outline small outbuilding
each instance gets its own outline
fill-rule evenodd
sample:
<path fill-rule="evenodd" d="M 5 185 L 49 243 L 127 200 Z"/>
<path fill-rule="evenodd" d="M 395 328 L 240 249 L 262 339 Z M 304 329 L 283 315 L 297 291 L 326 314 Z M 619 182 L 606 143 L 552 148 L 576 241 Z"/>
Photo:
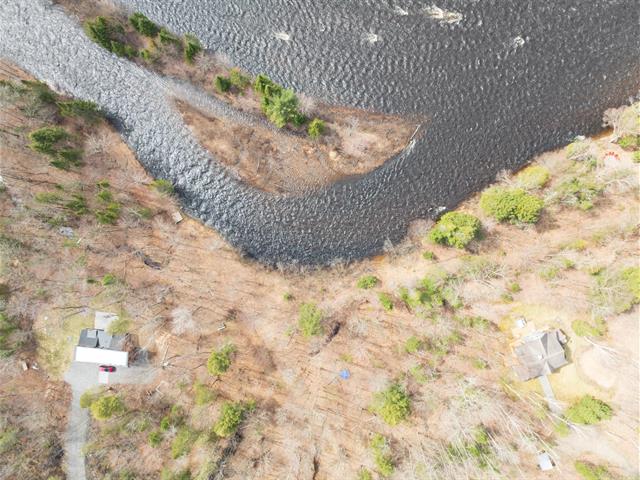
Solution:
<path fill-rule="evenodd" d="M 559 329 L 554 330 L 533 332 L 525 337 L 513 347 L 518 363 L 515 368 L 515 372 L 520 380 L 524 381 L 549 374 L 563 366 L 568 364 L 565 353 L 564 346 L 567 342 L 567 338 Z"/>

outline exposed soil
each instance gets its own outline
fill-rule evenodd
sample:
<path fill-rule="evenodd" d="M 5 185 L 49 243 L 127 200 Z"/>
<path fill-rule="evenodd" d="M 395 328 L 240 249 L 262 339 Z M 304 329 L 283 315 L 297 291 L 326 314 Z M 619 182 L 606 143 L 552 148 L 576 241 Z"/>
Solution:
<path fill-rule="evenodd" d="M 256 120 L 252 125 L 240 124 L 229 118 L 212 118 L 183 102 L 178 102 L 178 107 L 200 142 L 244 181 L 263 190 L 278 193 L 298 193 L 323 186 L 347 177 L 367 173 L 380 166 L 407 146 L 425 119 L 408 119 L 386 114 L 324 104 L 302 95 L 300 109 L 309 118 L 317 117 L 323 120 L 326 126 L 325 134 L 315 141 L 306 136 L 305 126 L 297 128 L 290 125 L 281 130 L 266 128 L 263 124 L 264 115 L 260 108 L 260 98 L 250 86 L 242 92 L 234 88 L 225 94 L 216 91 L 212 82 L 217 75 L 227 75 L 232 67 L 225 58 L 205 52 L 198 55 L 195 65 L 188 65 L 182 58 L 180 49 L 173 45 L 163 46 L 158 42 L 138 35 L 129 28 L 125 41 L 137 49 L 147 48 L 158 56 L 151 64 L 137 57 L 131 60 L 162 75 L 185 80 L 230 105 L 239 111 L 251 114 Z M 82 23 L 99 15 L 119 21 L 123 25 L 128 25 L 128 15 L 107 2 L 55 0 Z"/>
<path fill-rule="evenodd" d="M 638 231 L 637 165 L 606 136 L 594 144 L 599 182 L 608 185 L 589 213 L 551 199 L 540 223 L 533 228 L 498 224 L 480 213 L 475 197 L 460 207 L 481 217 L 486 237 L 463 251 L 425 243 L 426 224 L 417 224 L 404 244 L 389 247 L 385 255 L 357 263 L 308 272 L 273 271 L 245 259 L 226 244 L 217 233 L 188 217 L 176 224 L 171 215 L 180 209 L 175 200 L 150 188 L 151 180 L 109 123 L 78 129 L 85 149 L 84 167 L 67 172 L 49 166 L 46 158 L 26 148 L 28 132 L 49 120 L 3 105 L 0 159 L 6 192 L 0 193 L 1 235 L 24 240 L 20 261 L 10 266 L 1 280 L 15 286 L 9 312 L 30 317 L 39 342 L 32 359 L 48 372 L 64 371 L 70 349 L 77 339 L 68 328 L 72 321 L 91 321 L 94 309 L 120 312 L 130 320 L 130 329 L 160 372 L 150 387 L 114 386 L 136 419 L 146 416 L 153 430 L 170 405 L 179 405 L 186 412 L 188 425 L 201 435 L 188 454 L 173 460 L 170 449 L 178 431 L 167 430 L 158 448 L 149 446 L 148 430 L 136 430 L 130 416 L 93 424 L 87 474 L 99 479 L 133 470 L 136 479 L 157 479 L 162 468 L 175 472 L 187 468 L 195 475 L 207 461 L 224 461 L 224 479 L 317 479 L 354 478 L 361 467 L 376 470 L 369 444 L 372 433 L 383 433 L 389 440 L 396 468 L 392 478 L 481 478 L 490 471 L 497 478 L 549 478 L 537 469 L 535 455 L 543 447 L 553 455 L 562 478 L 578 479 L 572 465 L 586 450 L 554 445 L 553 421 L 533 385 L 516 382 L 508 365 L 513 362 L 509 348 L 514 319 L 522 315 L 537 326 L 560 326 L 570 337 L 571 362 L 580 364 L 580 346 L 588 342 L 572 333 L 571 320 L 591 317 L 594 265 L 614 270 L 636 263 Z M 632 475 L 637 425 L 637 375 L 605 365 L 601 369 L 613 377 L 624 375 L 609 392 L 596 388 L 589 379 L 581 379 L 573 363 L 550 377 L 558 400 L 565 405 L 574 400 L 575 392 L 592 392 L 613 405 L 615 418 L 593 428 L 604 444 L 601 453 L 594 441 L 588 459 L 609 464 Z M 409 309 L 398 296 L 399 287 L 414 288 L 423 277 L 436 278 L 444 271 L 456 278 L 455 288 L 463 307 L 438 309 L 426 314 Z M 412 415 L 398 426 L 390 427 L 369 410 L 374 394 L 396 379 L 404 385 L 412 398 Z M 224 401 L 245 401 L 256 400 L 256 408 L 243 425 L 241 443 L 221 439 L 214 443 L 208 436 Z M 492 458 L 499 471 L 482 469 L 472 457 L 456 462 L 446 454 L 448 443 L 468 439 L 480 424 L 491 432 Z M 52 223 L 60 209 L 34 200 L 36 193 L 83 191 L 89 200 L 90 213 Z M 96 222 L 96 182 L 106 178 L 123 209 L 116 225 L 101 225 Z M 549 168 L 552 181 L 537 193 L 549 198 L 559 184 L 574 174 L 563 150 L 535 159 Z M 301 303 L 314 302 L 324 313 L 324 334 L 307 340 L 296 326 Z M 597 342 L 618 350 L 630 365 L 638 353 L 628 347 L 628 330 L 615 327 L 630 317 L 609 312 L 610 335 Z M 407 353 L 404 343 L 412 336 L 428 339 L 446 336 L 457 330 L 462 338 L 443 355 L 426 350 Z M 211 352 L 229 341 L 237 347 L 230 369 L 218 379 L 207 373 L 206 362 Z M 195 405 L 195 382 L 200 381 L 216 394 L 207 405 Z M 484 330 L 461 326 L 457 317 L 482 316 L 490 322 Z M 371 291 L 355 288 L 358 278 L 367 273 L 381 280 Z M 573 259 L 573 266 L 560 268 L 553 279 L 539 273 L 567 258 Z M 392 295 L 393 309 L 386 312 L 377 298 L 381 291 Z M 618 153 L 620 161 L 613 165 L 601 160 L 608 149 Z M 583 250 L 567 247 L 578 238 L 586 241 Z M 101 281 L 109 273 L 119 281 L 107 287 Z M 68 396 L 58 396 L 60 412 L 66 411 Z M 61 225 L 73 228 L 71 239 L 59 233 Z M 607 454 L 614 442 L 618 445 L 619 457 Z M 567 392 L 555 378 L 566 379 L 572 390 Z M 423 259 L 425 249 L 434 253 L 435 260 Z M 342 369 L 349 369 L 349 379 L 338 376 Z M 18 359 L 2 360 L 13 369 Z M 149 208 L 151 215 L 139 215 L 140 208 Z M 514 281 L 522 290 L 508 292 Z M 42 334 L 59 337 L 47 343 Z M 510 175 L 500 182 L 516 183 Z M 19 375 L 13 385 L 23 385 Z M 478 369 L 478 358 L 487 364 Z"/>

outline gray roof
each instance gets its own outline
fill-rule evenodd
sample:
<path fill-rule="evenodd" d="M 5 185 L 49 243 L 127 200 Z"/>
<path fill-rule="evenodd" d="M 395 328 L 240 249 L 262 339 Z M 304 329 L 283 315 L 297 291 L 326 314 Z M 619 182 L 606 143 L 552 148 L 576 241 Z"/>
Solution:
<path fill-rule="evenodd" d="M 514 350 L 519 363 L 515 369 L 519 379 L 524 381 L 544 375 L 549 374 L 568 363 L 565 356 L 564 345 L 566 342 L 566 336 L 559 330 L 555 330 L 544 332 L 535 332 L 523 338 L 521 342 L 515 346 Z"/>
<path fill-rule="evenodd" d="M 93 348 L 101 348 L 115 350 L 120 350 L 126 336 L 118 335 L 112 335 L 103 330 L 97 329 L 87 329 L 89 328 L 81 330 L 78 346 Z"/>

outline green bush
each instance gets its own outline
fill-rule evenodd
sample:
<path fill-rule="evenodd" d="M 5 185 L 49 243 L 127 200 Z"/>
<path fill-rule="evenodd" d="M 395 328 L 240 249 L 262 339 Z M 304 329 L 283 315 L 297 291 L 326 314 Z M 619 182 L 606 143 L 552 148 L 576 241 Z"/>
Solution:
<path fill-rule="evenodd" d="M 112 37 L 114 33 L 114 27 L 109 23 L 105 17 L 99 16 L 92 20 L 89 20 L 84 23 L 84 28 L 85 32 L 90 39 L 109 51 L 112 51 Z"/>
<path fill-rule="evenodd" d="M 251 406 L 246 405 L 241 402 L 226 402 L 222 405 L 220 417 L 213 427 L 213 432 L 219 437 L 227 437 L 235 433 L 244 419 L 246 412 L 251 409 Z"/>
<path fill-rule="evenodd" d="M 120 217 L 121 207 L 119 203 L 115 202 L 110 202 L 102 208 L 95 211 L 94 214 L 98 222 L 101 224 L 115 225 Z"/>
<path fill-rule="evenodd" d="M 254 81 L 254 91 L 263 97 L 268 99 L 281 94 L 283 89 L 282 87 L 274 82 L 267 76 L 263 74 L 258 74 Z"/>
<path fill-rule="evenodd" d="M 373 435 L 370 445 L 374 455 L 374 459 L 378 472 L 384 477 L 390 476 L 393 472 L 395 467 L 394 466 L 393 460 L 388 443 L 386 438 L 380 434 L 378 433 Z"/>
<path fill-rule="evenodd" d="M 173 459 L 176 459 L 190 452 L 193 445 L 197 439 L 199 433 L 186 426 L 182 426 L 179 430 L 171 445 L 171 454 Z"/>
<path fill-rule="evenodd" d="M 191 480 L 191 473 L 189 469 L 184 469 L 176 471 L 172 471 L 168 468 L 163 468 L 160 476 L 160 480 Z"/>
<path fill-rule="evenodd" d="M 463 462 L 470 457 L 476 460 L 478 464 L 482 469 L 492 465 L 492 460 L 493 452 L 491 447 L 490 438 L 488 433 L 483 425 L 476 427 L 473 433 L 473 440 L 449 444 L 447 451 L 452 460 Z"/>
<path fill-rule="evenodd" d="M 634 163 L 640 163 L 640 151 L 634 151 L 632 155 L 632 159 Z"/>
<path fill-rule="evenodd" d="M 90 123 L 94 123 L 99 120 L 101 115 L 96 104 L 90 101 L 78 100 L 72 100 L 70 101 L 57 102 L 57 104 L 60 114 L 65 117 L 80 117 Z"/>
<path fill-rule="evenodd" d="M 561 183 L 556 189 L 556 193 L 560 202 L 571 206 L 575 206 L 585 211 L 593 208 L 595 200 L 603 193 L 603 187 L 597 183 L 595 179 L 591 176 L 576 176 Z"/>
<path fill-rule="evenodd" d="M 585 395 L 571 405 L 567 410 L 565 415 L 568 420 L 573 423 L 589 425 L 598 423 L 601 421 L 610 419 L 613 415 L 613 410 L 608 404 L 590 395 Z"/>
<path fill-rule="evenodd" d="M 585 320 L 574 320 L 571 325 L 574 332 L 579 336 L 586 336 L 598 338 L 606 336 L 607 330 L 607 325 L 605 321 L 602 317 L 597 317 L 593 323 Z"/>
<path fill-rule="evenodd" d="M 194 385 L 194 400 L 195 404 L 200 406 L 205 405 L 209 403 L 215 399 L 215 393 L 209 389 L 208 386 L 198 381 Z"/>
<path fill-rule="evenodd" d="M 63 205 L 69 210 L 76 216 L 80 216 L 87 213 L 89 211 L 86 199 L 82 195 L 78 194 L 72 194 L 72 198 Z"/>
<path fill-rule="evenodd" d="M 434 253 L 430 251 L 424 251 L 422 255 L 423 259 L 428 260 L 432 260 L 430 261 L 436 260 L 436 257 Z"/>
<path fill-rule="evenodd" d="M 373 477 L 370 471 L 363 467 L 358 471 L 357 478 L 357 480 L 373 480 Z"/>
<path fill-rule="evenodd" d="M 323 333 L 323 328 L 322 323 L 324 316 L 323 312 L 313 303 L 305 303 L 300 306 L 299 315 L 298 326 L 304 337 L 309 337 L 319 335 Z"/>
<path fill-rule="evenodd" d="M 232 68 L 229 73 L 229 80 L 232 86 L 233 86 L 241 92 L 245 90 L 251 83 L 251 79 L 247 76 L 243 74 L 238 68 Z"/>
<path fill-rule="evenodd" d="M 517 183 L 524 189 L 535 189 L 542 188 L 548 181 L 550 177 L 550 172 L 546 167 L 539 165 L 531 165 L 519 172 L 516 178 Z"/>
<path fill-rule="evenodd" d="M 145 36 L 150 37 L 154 37 L 158 34 L 160 30 L 158 26 L 147 17 L 140 12 L 136 12 L 129 17 L 129 21 L 136 31 Z"/>
<path fill-rule="evenodd" d="M 424 349 L 424 342 L 419 338 L 415 336 L 410 336 L 406 341 L 404 347 L 405 352 L 412 354 Z"/>
<path fill-rule="evenodd" d="M 175 46 L 179 46 L 181 42 L 179 38 L 164 28 L 161 28 L 159 34 L 159 38 L 161 43 L 165 45 L 171 44 Z"/>
<path fill-rule="evenodd" d="M 0 309 L 0 358 L 7 358 L 11 356 L 19 350 L 23 346 L 24 342 L 22 338 L 23 336 L 16 321 Z"/>
<path fill-rule="evenodd" d="M 216 76 L 214 83 L 215 88 L 218 92 L 222 93 L 227 92 L 230 90 L 232 84 L 229 78 L 222 76 Z"/>
<path fill-rule="evenodd" d="M 55 167 L 64 170 L 69 170 L 73 167 L 78 167 L 82 165 L 82 151 L 77 149 L 66 148 L 64 149 L 60 149 L 56 154 L 55 158 L 50 161 L 50 164 Z"/>
<path fill-rule="evenodd" d="M 123 402 L 119 396 L 113 395 L 106 395 L 97 399 L 91 403 L 90 410 L 94 418 L 98 420 L 105 420 L 110 418 L 115 415 L 121 414 L 126 410 Z"/>
<path fill-rule="evenodd" d="M 217 376 L 221 375 L 227 371 L 231 365 L 232 361 L 232 356 L 236 349 L 233 344 L 228 344 L 215 351 L 213 351 L 210 356 L 207 363 L 207 369 L 211 375 L 215 375 Z"/>
<path fill-rule="evenodd" d="M 18 445 L 18 430 L 12 428 L 0 429 L 0 456 L 12 449 Z"/>
<path fill-rule="evenodd" d="M 485 330 L 489 328 L 491 324 L 489 320 L 479 316 L 457 316 L 453 319 L 462 326 L 464 327 L 477 329 L 480 330 Z"/>
<path fill-rule="evenodd" d="M 161 444 L 163 437 L 162 432 L 159 430 L 155 430 L 151 432 L 150 432 L 148 436 L 148 441 L 151 447 L 155 448 L 159 446 Z"/>
<path fill-rule="evenodd" d="M 394 426 L 407 418 L 411 411 L 411 402 L 409 397 L 402 386 L 397 383 L 393 383 L 386 389 L 375 394 L 372 410 L 382 418 L 389 425 Z"/>
<path fill-rule="evenodd" d="M 57 94 L 50 89 L 46 83 L 40 81 L 36 81 L 22 80 L 22 84 L 26 86 L 30 90 L 34 96 L 36 100 L 44 104 L 52 104 L 56 102 L 57 98 Z"/>
<path fill-rule="evenodd" d="M 625 135 L 620 138 L 617 143 L 622 149 L 627 150 L 637 150 L 640 146 L 640 136 L 634 135 L 628 134 L 630 135 Z"/>
<path fill-rule="evenodd" d="M 357 287 L 361 289 L 370 289 L 374 287 L 379 284 L 379 280 L 376 276 L 372 275 L 367 275 L 358 279 L 357 283 Z"/>
<path fill-rule="evenodd" d="M 640 267 L 629 267 L 613 273 L 608 270 L 602 270 L 595 273 L 596 283 L 591 292 L 592 301 L 597 306 L 604 309 L 604 314 L 614 313 L 619 314 L 627 311 L 640 302 Z"/>
<path fill-rule="evenodd" d="M 283 128 L 287 123 L 292 122 L 298 113 L 298 98 L 292 90 L 284 89 L 279 95 L 270 97 L 263 97 L 263 100 L 269 99 L 267 101 L 262 103 L 263 110 L 269 120 L 270 121 L 279 128 Z"/>
<path fill-rule="evenodd" d="M 628 292 L 632 295 L 633 299 L 632 303 L 640 303 L 640 267 L 629 267 L 621 271 L 621 278 L 625 285 Z"/>
<path fill-rule="evenodd" d="M 212 460 L 208 460 L 203 463 L 200 468 L 194 480 L 208 480 L 213 479 L 215 475 L 218 471 L 217 463 Z"/>
<path fill-rule="evenodd" d="M 574 467 L 577 473 L 585 480 L 614 480 L 617 478 L 611 474 L 607 468 L 603 466 L 593 464 L 589 462 L 579 461 L 580 460 L 574 462 Z"/>
<path fill-rule="evenodd" d="M 320 136 L 324 134 L 325 130 L 325 123 L 321 119 L 315 118 L 308 124 L 307 132 L 310 138 L 315 139 L 319 138 Z"/>
<path fill-rule="evenodd" d="M 43 127 L 33 131 L 28 135 L 31 142 L 29 145 L 30 148 L 40 153 L 48 155 L 54 155 L 56 152 L 55 145 L 64 140 L 69 139 L 69 133 L 64 128 L 56 126 L 50 126 L 46 127 Z"/>
<path fill-rule="evenodd" d="M 80 400 L 80 407 L 83 408 L 90 408 L 92 404 L 99 396 L 96 392 L 88 391 L 86 391 L 81 395 Z"/>
<path fill-rule="evenodd" d="M 378 295 L 378 299 L 384 310 L 389 311 L 393 310 L 394 304 L 393 297 L 387 293 L 381 291 Z"/>
<path fill-rule="evenodd" d="M 501 187 L 491 187 L 482 193 L 480 201 L 480 208 L 487 214 L 492 216 L 499 221 L 509 221 L 513 223 L 537 223 L 544 204 L 541 199 L 528 193 L 522 189 L 508 189 Z"/>
<path fill-rule="evenodd" d="M 461 212 L 448 212 L 441 217 L 429 234 L 429 237 L 433 242 L 458 248 L 464 248 L 471 240 L 476 239 L 480 232 L 481 223 L 475 216 Z"/>
<path fill-rule="evenodd" d="M 193 64 L 198 53 L 202 52 L 202 47 L 200 42 L 195 36 L 188 34 L 184 35 L 183 50 L 184 57 L 187 63 Z"/>
<path fill-rule="evenodd" d="M 151 184 L 160 194 L 165 195 L 172 195 L 175 191 L 173 184 L 169 180 L 163 179 L 155 179 Z"/>

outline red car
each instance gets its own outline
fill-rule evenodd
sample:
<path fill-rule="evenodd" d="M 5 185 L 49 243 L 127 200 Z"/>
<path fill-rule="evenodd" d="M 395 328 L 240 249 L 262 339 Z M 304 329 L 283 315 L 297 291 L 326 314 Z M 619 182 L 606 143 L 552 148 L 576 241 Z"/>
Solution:
<path fill-rule="evenodd" d="M 111 373 L 116 371 L 116 367 L 115 366 L 107 365 L 100 365 L 99 367 L 99 371 L 102 372 L 107 372 Z"/>

